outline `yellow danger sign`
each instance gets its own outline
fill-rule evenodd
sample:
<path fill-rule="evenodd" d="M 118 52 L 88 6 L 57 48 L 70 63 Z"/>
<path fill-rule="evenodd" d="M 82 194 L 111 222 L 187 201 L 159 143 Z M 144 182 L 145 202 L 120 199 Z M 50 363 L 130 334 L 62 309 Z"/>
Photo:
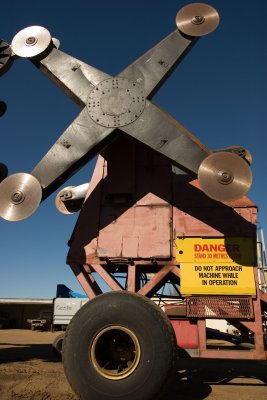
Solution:
<path fill-rule="evenodd" d="M 227 295 L 231 294 L 248 295 L 254 295 L 256 291 L 254 278 L 253 265 L 255 265 L 255 253 L 254 242 L 252 238 L 245 237 L 232 237 L 208 238 L 191 237 L 189 238 L 176 238 L 176 260 L 180 263 L 181 285 L 180 289 L 182 294 L 223 294 Z"/>

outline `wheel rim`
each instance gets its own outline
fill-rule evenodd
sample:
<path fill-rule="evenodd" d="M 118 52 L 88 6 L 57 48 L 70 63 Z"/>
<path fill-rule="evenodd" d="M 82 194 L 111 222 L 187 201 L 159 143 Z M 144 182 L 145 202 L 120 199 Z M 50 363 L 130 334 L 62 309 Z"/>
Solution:
<path fill-rule="evenodd" d="M 128 328 L 116 325 L 111 325 L 100 330 L 93 340 L 90 351 L 90 357 L 97 372 L 106 378 L 112 380 L 118 380 L 126 378 L 134 372 L 139 364 L 141 352 L 139 342 L 135 334 Z"/>

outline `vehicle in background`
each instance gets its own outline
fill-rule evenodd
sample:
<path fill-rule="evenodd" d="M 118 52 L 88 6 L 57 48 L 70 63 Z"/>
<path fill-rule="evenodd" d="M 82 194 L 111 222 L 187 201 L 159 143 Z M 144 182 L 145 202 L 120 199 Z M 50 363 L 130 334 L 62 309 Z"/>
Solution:
<path fill-rule="evenodd" d="M 51 330 L 52 328 L 53 315 L 51 310 L 47 310 L 43 309 L 45 310 L 41 310 L 39 315 L 37 318 L 33 319 L 27 319 L 27 321 L 31 326 L 31 330 Z"/>
<path fill-rule="evenodd" d="M 227 322 L 227 327 L 226 332 L 232 335 L 240 336 L 241 334 L 241 332 L 229 322 Z"/>
<path fill-rule="evenodd" d="M 57 298 L 89 298 L 84 294 L 82 294 L 75 292 L 64 284 L 57 284 L 56 297 Z"/>
<path fill-rule="evenodd" d="M 53 330 L 65 330 L 69 324 L 71 320 L 76 313 L 89 299 L 87 298 L 63 298 L 59 297 L 54 299 L 53 314 L 53 320 L 52 322 Z"/>

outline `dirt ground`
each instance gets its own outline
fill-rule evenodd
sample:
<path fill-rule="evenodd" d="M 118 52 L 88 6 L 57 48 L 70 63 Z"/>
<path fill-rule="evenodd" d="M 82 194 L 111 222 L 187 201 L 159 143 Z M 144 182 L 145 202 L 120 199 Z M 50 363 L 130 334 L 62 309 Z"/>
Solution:
<path fill-rule="evenodd" d="M 51 344 L 59 332 L 34 332 L 27 330 L 0 330 L 0 400 L 77 400 L 65 377 L 61 361 L 53 353 Z M 172 387 L 166 400 L 230 400 L 236 398 L 243 400 L 267 399 L 267 362 L 256 361 L 194 360 L 182 360 L 179 364 L 176 381 Z"/>

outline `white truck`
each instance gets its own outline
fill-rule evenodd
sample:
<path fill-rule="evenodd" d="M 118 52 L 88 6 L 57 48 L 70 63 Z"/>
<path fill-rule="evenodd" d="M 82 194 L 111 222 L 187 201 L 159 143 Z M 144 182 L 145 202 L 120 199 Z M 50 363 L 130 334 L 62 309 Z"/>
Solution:
<path fill-rule="evenodd" d="M 53 315 L 53 329 L 56 330 L 65 330 L 70 322 L 72 318 L 75 314 L 89 299 L 87 298 L 55 298 L 54 300 Z"/>

